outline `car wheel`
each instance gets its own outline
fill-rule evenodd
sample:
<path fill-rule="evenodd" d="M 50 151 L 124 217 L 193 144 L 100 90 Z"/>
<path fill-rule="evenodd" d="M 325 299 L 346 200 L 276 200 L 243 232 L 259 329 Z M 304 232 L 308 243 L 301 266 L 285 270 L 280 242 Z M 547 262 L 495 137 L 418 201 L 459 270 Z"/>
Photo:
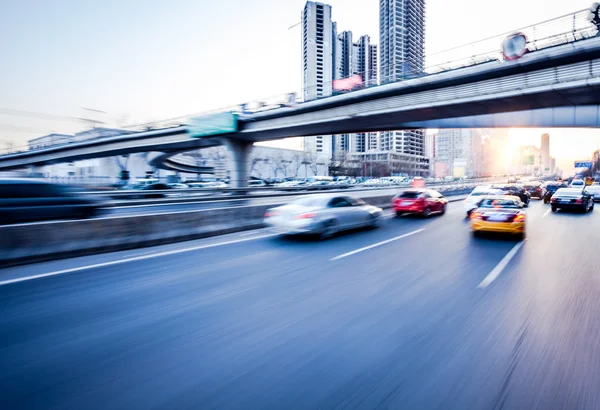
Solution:
<path fill-rule="evenodd" d="M 378 228 L 381 224 L 381 217 L 380 217 L 372 215 L 371 216 L 370 225 L 369 223 L 370 228 L 374 229 Z"/>
<path fill-rule="evenodd" d="M 319 236 L 320 241 L 321 240 L 326 240 L 332 238 L 337 232 L 337 224 L 335 220 L 324 221 L 322 230 Z"/>
<path fill-rule="evenodd" d="M 398 218 L 402 216 L 403 214 L 402 212 L 398 211 L 396 211 L 395 216 Z"/>
<path fill-rule="evenodd" d="M 556 212 L 557 211 L 557 207 L 553 206 L 551 208 L 552 212 Z"/>
<path fill-rule="evenodd" d="M 526 234 L 525 231 L 522 232 L 517 235 L 518 240 L 521 241 L 525 239 L 526 238 Z"/>
<path fill-rule="evenodd" d="M 593 201 L 592 204 L 589 210 L 592 211 L 594 210 L 594 206 L 595 204 Z"/>
<path fill-rule="evenodd" d="M 476 238 L 480 237 L 481 236 L 479 231 L 474 230 L 473 232 L 472 230 L 472 236 Z"/>
<path fill-rule="evenodd" d="M 423 216 L 424 218 L 428 218 L 431 214 L 431 210 L 428 206 L 423 212 Z"/>
<path fill-rule="evenodd" d="M 441 210 L 440 215 L 444 215 L 446 211 L 446 205 L 444 204 Z"/>

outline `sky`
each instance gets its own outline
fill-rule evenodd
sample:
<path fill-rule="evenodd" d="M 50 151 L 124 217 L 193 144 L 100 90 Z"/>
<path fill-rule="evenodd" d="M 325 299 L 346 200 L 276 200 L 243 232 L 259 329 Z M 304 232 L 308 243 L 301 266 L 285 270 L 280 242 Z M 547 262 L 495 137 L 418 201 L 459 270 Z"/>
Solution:
<path fill-rule="evenodd" d="M 104 121 L 113 126 L 140 123 L 193 114 L 299 90 L 301 85 L 300 26 L 289 28 L 299 22 L 304 0 L 222 0 L 214 2 L 205 0 L 46 0 L 0 0 L 0 149 L 8 144 L 25 145 L 28 139 L 51 132 L 76 132 L 90 124 L 73 118 L 86 117 Z M 457 46 L 513 30 L 589 7 L 590 0 L 506 0 L 494 3 L 478 0 L 428 0 L 426 20 L 426 54 L 430 55 Z M 333 20 L 338 22 L 338 30 L 352 30 L 355 36 L 370 34 L 372 42 L 378 43 L 379 0 L 331 0 Z M 553 130 L 557 148 L 564 144 L 580 146 L 582 155 L 597 147 L 596 130 L 572 132 L 568 130 Z M 57 115 L 71 118 L 53 119 L 16 115 L 14 110 Z M 540 131 L 530 130 L 523 135 L 539 139 Z M 100 110 L 107 114 L 86 111 L 81 108 Z"/>

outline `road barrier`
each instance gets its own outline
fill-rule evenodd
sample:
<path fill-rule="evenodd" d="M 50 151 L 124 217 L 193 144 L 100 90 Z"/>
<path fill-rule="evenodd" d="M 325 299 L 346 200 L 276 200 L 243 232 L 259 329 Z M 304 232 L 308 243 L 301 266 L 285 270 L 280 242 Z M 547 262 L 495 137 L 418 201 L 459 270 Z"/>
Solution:
<path fill-rule="evenodd" d="M 256 205 L 154 214 L 66 221 L 54 221 L 0 226 L 0 267 L 100 253 L 124 250 L 188 240 L 259 228 L 263 227 L 263 217 L 267 209 L 286 202 L 282 197 L 282 202 L 262 205 Z M 362 196 L 367 203 L 384 208 L 390 208 L 393 194 L 377 195 L 373 192 Z M 470 188 L 451 192 L 455 195 L 470 193 Z M 455 196 L 454 200 L 462 199 Z"/>

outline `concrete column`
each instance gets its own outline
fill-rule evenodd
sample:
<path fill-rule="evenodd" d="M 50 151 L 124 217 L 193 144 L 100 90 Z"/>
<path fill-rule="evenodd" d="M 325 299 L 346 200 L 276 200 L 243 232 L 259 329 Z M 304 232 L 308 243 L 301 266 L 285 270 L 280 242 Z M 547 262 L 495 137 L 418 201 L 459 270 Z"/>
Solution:
<path fill-rule="evenodd" d="M 230 183 L 230 187 L 243 189 L 247 187 L 250 165 L 250 153 L 253 146 L 252 142 L 230 138 L 227 138 L 222 141 L 227 148 L 229 153 L 228 164 Z"/>
<path fill-rule="evenodd" d="M 44 168 L 43 166 L 35 165 L 30 165 L 28 166 L 27 167 L 27 174 L 29 177 L 38 178 L 45 178 L 46 174 L 45 176 Z"/>

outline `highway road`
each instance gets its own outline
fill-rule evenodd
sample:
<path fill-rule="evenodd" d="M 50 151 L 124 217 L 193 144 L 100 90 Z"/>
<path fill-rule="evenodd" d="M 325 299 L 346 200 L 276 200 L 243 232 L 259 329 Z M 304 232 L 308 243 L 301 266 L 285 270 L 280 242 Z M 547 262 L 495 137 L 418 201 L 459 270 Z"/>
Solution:
<path fill-rule="evenodd" d="M 600 208 L 589 214 L 551 213 L 548 206 L 533 200 L 528 212 L 528 236 L 524 243 L 502 238 L 472 238 L 460 203 L 451 203 L 445 215 L 428 219 L 388 217 L 379 229 L 354 232 L 324 242 L 279 238 L 261 230 L 163 246 L 24 266 L 0 270 L 0 409 L 321 409 L 600 409 L 600 273 L 597 232 L 600 227 Z"/>

